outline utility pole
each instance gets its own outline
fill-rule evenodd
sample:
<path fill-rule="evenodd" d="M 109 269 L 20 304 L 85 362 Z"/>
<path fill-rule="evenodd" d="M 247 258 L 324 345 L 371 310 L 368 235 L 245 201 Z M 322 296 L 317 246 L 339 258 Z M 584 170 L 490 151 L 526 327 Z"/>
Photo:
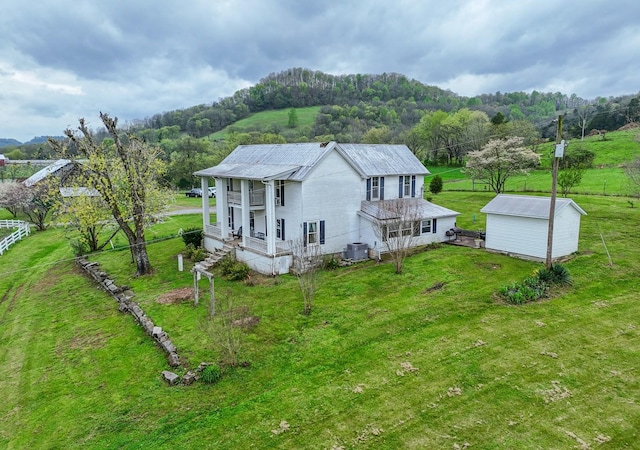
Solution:
<path fill-rule="evenodd" d="M 553 234 L 556 198 L 557 192 L 557 176 L 559 160 L 564 154 L 565 143 L 562 139 L 562 122 L 563 118 L 561 114 L 557 121 L 557 128 L 556 143 L 553 161 L 552 178 L 552 190 L 551 194 L 549 218 L 547 247 L 546 260 L 546 268 L 550 269 L 552 261 Z"/>

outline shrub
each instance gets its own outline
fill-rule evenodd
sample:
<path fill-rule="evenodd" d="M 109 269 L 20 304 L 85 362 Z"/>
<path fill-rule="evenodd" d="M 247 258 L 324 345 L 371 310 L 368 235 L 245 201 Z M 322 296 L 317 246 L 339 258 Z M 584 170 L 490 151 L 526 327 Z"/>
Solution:
<path fill-rule="evenodd" d="M 217 365 L 207 365 L 202 371 L 200 375 L 200 379 L 205 383 L 210 384 L 215 384 L 221 379 L 222 375 L 221 371 Z"/>
<path fill-rule="evenodd" d="M 203 230 L 199 228 L 190 228 L 182 233 L 182 237 L 183 241 L 187 247 L 191 245 L 195 248 L 200 248 L 202 245 L 203 234 Z"/>
<path fill-rule="evenodd" d="M 551 264 L 550 270 L 545 268 L 538 270 L 536 275 L 538 279 L 545 282 L 550 285 L 568 286 L 572 284 L 572 279 L 570 275 L 568 270 L 562 265 L 558 263 Z"/>
<path fill-rule="evenodd" d="M 440 175 L 436 175 L 431 181 L 429 185 L 429 190 L 432 194 L 436 195 L 440 193 L 442 191 L 443 187 L 443 181 Z"/>
<path fill-rule="evenodd" d="M 223 275 L 229 280 L 234 281 L 238 281 L 246 279 L 249 274 L 250 270 L 249 266 L 246 263 L 235 260 L 228 256 L 223 258 L 218 265 Z"/>
<path fill-rule="evenodd" d="M 573 284 L 573 281 L 569 272 L 563 265 L 558 263 L 551 264 L 550 270 L 553 274 L 553 283 L 562 286 L 569 286 Z"/>
<path fill-rule="evenodd" d="M 338 268 L 339 268 L 339 262 L 337 258 L 333 255 L 329 255 L 324 258 L 322 266 L 325 270 L 334 270 Z"/>
<path fill-rule="evenodd" d="M 549 285 L 545 282 L 536 277 L 528 277 L 523 282 L 519 283 L 514 282 L 501 288 L 499 291 L 500 295 L 509 303 L 514 304 L 522 304 L 537 300 L 545 297 L 548 295 Z"/>
<path fill-rule="evenodd" d="M 79 257 L 87 254 L 90 253 L 89 245 L 84 241 L 79 239 L 73 239 L 69 241 L 69 243 L 72 249 L 74 256 Z"/>
<path fill-rule="evenodd" d="M 201 248 L 194 248 L 192 252 L 190 258 L 193 262 L 198 262 L 203 261 L 207 258 L 207 253 L 204 249 L 200 247 Z"/>

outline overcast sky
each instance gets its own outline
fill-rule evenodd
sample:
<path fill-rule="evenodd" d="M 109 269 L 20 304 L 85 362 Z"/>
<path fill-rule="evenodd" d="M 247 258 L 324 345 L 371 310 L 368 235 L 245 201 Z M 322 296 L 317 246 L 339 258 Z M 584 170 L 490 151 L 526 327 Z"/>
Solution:
<path fill-rule="evenodd" d="M 212 102 L 254 84 L 271 73 L 299 67 L 335 74 L 395 72 L 467 96 L 485 93 L 521 91 L 559 92 L 590 98 L 639 93 L 640 87 L 640 0 L 370 0 L 111 0 L 107 1 L 55 0 L 3 0 L 0 9 L 0 137 L 26 141 L 37 135 L 61 135 L 65 128 L 77 126 L 79 116 L 98 126 L 98 111 L 107 112 L 123 121 L 148 117 L 156 113 Z"/>

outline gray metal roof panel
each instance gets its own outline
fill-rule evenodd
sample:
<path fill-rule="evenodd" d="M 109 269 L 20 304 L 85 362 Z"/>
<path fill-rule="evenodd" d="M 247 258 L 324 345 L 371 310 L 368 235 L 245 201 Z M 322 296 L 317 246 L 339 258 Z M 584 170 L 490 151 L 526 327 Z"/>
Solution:
<path fill-rule="evenodd" d="M 391 175 L 404 175 L 408 174 L 425 175 L 430 173 L 405 145 L 371 144 L 345 144 L 341 143 L 337 145 L 339 151 L 348 158 L 357 170 L 365 177 Z"/>
<path fill-rule="evenodd" d="M 408 198 L 404 199 L 396 199 L 377 201 L 361 201 L 361 212 L 378 220 L 384 220 L 393 219 L 398 216 L 398 211 L 406 211 L 417 220 L 422 219 L 446 217 L 456 216 L 460 213 L 432 203 L 420 198 Z M 398 208 L 397 203 L 401 202 L 406 205 Z"/>
<path fill-rule="evenodd" d="M 499 194 L 479 211 L 489 214 L 495 214 L 535 218 L 548 219 L 550 210 L 550 197 L 544 197 L 520 195 L 503 194 Z M 576 204 L 573 200 L 566 198 L 556 198 L 555 212 L 557 213 L 568 206 L 573 206 L 581 215 L 586 215 L 586 212 Z"/>
<path fill-rule="evenodd" d="M 328 144 L 316 143 L 262 144 L 252 145 L 243 145 L 239 146 L 221 162 L 218 166 L 194 173 L 200 176 L 230 176 L 238 178 L 268 179 L 281 174 L 289 174 L 285 179 L 300 181 L 314 168 L 316 164 L 332 150 L 336 143 L 326 143 Z M 234 168 L 242 171 L 236 171 L 232 174 L 228 171 Z"/>
<path fill-rule="evenodd" d="M 29 187 L 41 181 L 48 176 L 55 173 L 73 163 L 67 159 L 59 159 L 51 164 L 35 173 L 25 180 L 24 184 Z"/>

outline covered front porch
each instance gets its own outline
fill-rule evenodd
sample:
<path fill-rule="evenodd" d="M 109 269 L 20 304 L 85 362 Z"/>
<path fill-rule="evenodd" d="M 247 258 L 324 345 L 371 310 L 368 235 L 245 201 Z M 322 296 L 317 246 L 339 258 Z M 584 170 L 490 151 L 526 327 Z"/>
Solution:
<path fill-rule="evenodd" d="M 274 180 L 229 179 L 231 178 L 214 177 L 217 191 L 216 206 L 216 222 L 212 224 L 208 201 L 203 201 L 203 217 L 204 245 L 207 250 L 221 249 L 225 244 L 234 246 L 237 260 L 245 262 L 253 269 L 262 273 L 272 274 L 287 273 L 290 265 L 291 253 L 289 242 L 279 239 L 279 231 L 275 215 L 276 196 Z M 202 188 L 205 192 L 209 184 L 209 177 L 202 176 Z"/>

